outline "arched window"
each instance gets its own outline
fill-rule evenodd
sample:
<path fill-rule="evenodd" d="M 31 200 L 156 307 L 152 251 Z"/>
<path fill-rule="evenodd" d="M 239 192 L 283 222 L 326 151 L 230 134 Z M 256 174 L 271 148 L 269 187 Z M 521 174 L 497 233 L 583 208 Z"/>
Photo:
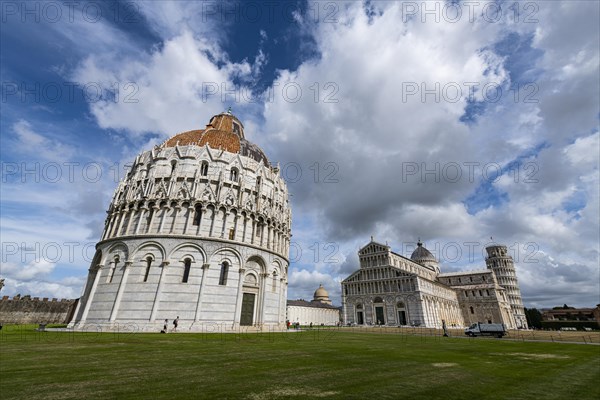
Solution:
<path fill-rule="evenodd" d="M 186 283 L 188 282 L 191 266 L 191 260 L 190 258 L 186 258 L 184 261 L 184 270 L 182 279 L 182 283 Z"/>
<path fill-rule="evenodd" d="M 277 276 L 277 271 L 274 271 L 273 273 L 272 288 L 272 292 L 276 292 L 277 286 L 277 280 L 278 274 Z"/>
<path fill-rule="evenodd" d="M 256 179 L 256 187 L 259 188 L 261 184 L 261 176 L 258 176 Z"/>
<path fill-rule="evenodd" d="M 204 161 L 201 164 L 201 169 L 200 169 L 202 177 L 203 176 L 207 176 L 208 174 L 208 166 L 209 168 L 208 162 Z"/>
<path fill-rule="evenodd" d="M 229 265 L 226 261 L 221 264 L 221 268 L 219 281 L 219 285 L 226 285 L 227 283 L 227 279 L 229 267 Z"/>
<path fill-rule="evenodd" d="M 239 173 L 237 168 L 233 167 L 230 172 L 230 181 L 236 182 L 238 181 L 238 177 Z"/>
<path fill-rule="evenodd" d="M 147 282 L 149 275 L 150 270 L 152 262 L 152 257 L 150 256 L 149 255 L 146 259 L 146 266 L 143 282 Z"/>
<path fill-rule="evenodd" d="M 202 216 L 202 209 L 200 205 L 197 205 L 194 211 L 195 213 L 193 221 L 193 225 L 198 226 L 200 225 Z"/>
<path fill-rule="evenodd" d="M 470 313 L 473 314 L 474 314 L 474 310 L 472 306 L 470 308 Z"/>
<path fill-rule="evenodd" d="M 177 162 L 174 160 L 172 161 L 171 162 L 171 175 L 173 175 L 175 171 Z"/>

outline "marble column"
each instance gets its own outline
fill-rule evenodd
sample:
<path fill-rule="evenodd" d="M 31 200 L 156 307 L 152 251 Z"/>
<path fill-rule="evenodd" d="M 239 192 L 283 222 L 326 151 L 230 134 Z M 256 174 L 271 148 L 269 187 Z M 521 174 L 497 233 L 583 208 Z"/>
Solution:
<path fill-rule="evenodd" d="M 124 270 L 121 281 L 120 281 L 118 290 L 117 294 L 111 313 L 110 320 L 111 322 L 115 321 L 117 316 L 120 305 L 121 299 L 125 290 L 127 282 L 128 275 L 131 268 L 132 262 L 125 262 L 124 266 Z"/>

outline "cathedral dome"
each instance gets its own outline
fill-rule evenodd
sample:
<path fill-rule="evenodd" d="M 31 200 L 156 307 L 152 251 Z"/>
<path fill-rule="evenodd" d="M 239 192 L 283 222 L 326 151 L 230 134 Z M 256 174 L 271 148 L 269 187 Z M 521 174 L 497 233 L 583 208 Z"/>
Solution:
<path fill-rule="evenodd" d="M 410 259 L 420 264 L 422 264 L 430 262 L 437 263 L 437 261 L 431 252 L 424 247 L 422 242 L 419 240 L 417 244 L 417 248 L 413 252 Z"/>
<path fill-rule="evenodd" d="M 180 133 L 165 141 L 161 146 L 161 148 L 190 145 L 196 145 L 201 147 L 207 145 L 214 149 L 223 150 L 251 158 L 258 162 L 262 161 L 264 165 L 269 165 L 269 161 L 261 148 L 250 142 L 245 139 L 243 124 L 229 111 L 213 116 L 204 130 L 193 130 Z"/>

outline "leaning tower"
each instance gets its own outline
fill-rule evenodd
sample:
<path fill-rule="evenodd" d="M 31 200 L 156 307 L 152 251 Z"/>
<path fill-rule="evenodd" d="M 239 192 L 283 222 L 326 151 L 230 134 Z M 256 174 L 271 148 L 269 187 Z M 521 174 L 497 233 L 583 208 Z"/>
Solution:
<path fill-rule="evenodd" d="M 277 166 L 270 163 L 263 151 L 245 138 L 243 124 L 229 111 L 212 117 L 206 127 L 177 134 L 160 145 L 137 156 L 128 174 L 119 184 L 109 207 L 103 233 L 89 270 L 88 278 L 71 326 L 77 329 L 86 329 L 90 324 L 110 331 L 129 324 L 129 329 L 159 332 L 165 321 L 179 318 L 179 330 L 199 331 L 203 330 L 218 331 L 235 329 L 241 326 L 251 326 L 255 329 L 284 328 L 291 221 L 287 187 Z"/>
<path fill-rule="evenodd" d="M 497 278 L 498 284 L 506 289 L 509 303 L 513 312 L 517 328 L 527 328 L 527 323 L 525 314 L 513 259 L 507 252 L 507 247 L 503 245 L 494 245 L 486 247 L 488 256 L 486 259 L 487 268 L 492 270 Z"/>

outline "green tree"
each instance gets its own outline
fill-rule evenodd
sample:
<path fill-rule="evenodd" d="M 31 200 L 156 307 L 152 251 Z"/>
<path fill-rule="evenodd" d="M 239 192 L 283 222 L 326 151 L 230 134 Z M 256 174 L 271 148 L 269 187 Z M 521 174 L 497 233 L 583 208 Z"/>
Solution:
<path fill-rule="evenodd" d="M 538 309 L 534 308 L 529 309 L 525 308 L 525 313 L 527 320 L 529 326 L 533 328 L 540 329 L 541 329 L 542 325 L 542 314 Z"/>

